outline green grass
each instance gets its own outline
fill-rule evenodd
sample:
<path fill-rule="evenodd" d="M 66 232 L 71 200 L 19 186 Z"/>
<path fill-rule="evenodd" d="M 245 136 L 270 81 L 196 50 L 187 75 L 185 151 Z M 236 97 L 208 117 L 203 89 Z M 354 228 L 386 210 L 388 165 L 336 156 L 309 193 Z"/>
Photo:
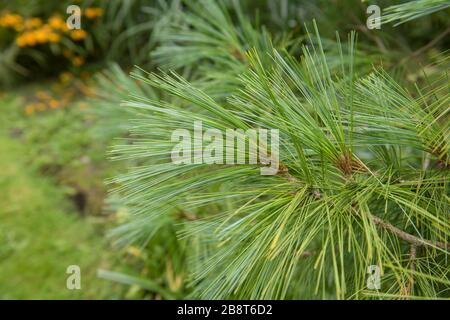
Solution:
<path fill-rule="evenodd" d="M 21 103 L 20 99 L 10 97 L 2 100 L 2 110 L 0 114 L 0 272 L 0 299 L 83 299 L 118 298 L 119 291 L 113 289 L 114 284 L 96 277 L 97 268 L 111 269 L 113 260 L 100 228 L 90 222 L 89 218 L 82 218 L 62 190 L 51 178 L 40 175 L 29 164 L 31 160 L 28 154 L 29 148 L 11 135 L 11 124 L 17 124 L 20 118 L 15 115 Z M 73 264 L 81 266 L 81 290 L 67 290 L 66 285 L 66 268 Z"/>

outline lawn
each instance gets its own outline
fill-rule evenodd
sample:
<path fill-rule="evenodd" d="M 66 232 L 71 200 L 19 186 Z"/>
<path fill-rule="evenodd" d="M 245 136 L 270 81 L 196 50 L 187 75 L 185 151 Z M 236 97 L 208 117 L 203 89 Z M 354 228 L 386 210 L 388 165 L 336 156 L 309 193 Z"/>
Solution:
<path fill-rule="evenodd" d="M 30 166 L 29 147 L 15 135 L 13 127 L 21 119 L 13 112 L 2 112 L 0 140 L 0 166 L 2 170 L 0 177 L 0 299 L 68 299 L 79 298 L 86 299 L 115 298 L 114 294 L 118 290 L 111 290 L 112 283 L 96 277 L 97 268 L 109 269 L 112 262 L 103 233 L 103 228 L 88 218 L 81 217 L 74 205 L 66 196 L 62 188 L 56 185 L 54 180 L 39 173 Z M 81 290 L 67 290 L 66 285 L 66 270 L 69 265 L 78 265 L 81 269 Z M 20 110 L 20 99 L 11 96 L 2 99 L 2 108 Z"/>

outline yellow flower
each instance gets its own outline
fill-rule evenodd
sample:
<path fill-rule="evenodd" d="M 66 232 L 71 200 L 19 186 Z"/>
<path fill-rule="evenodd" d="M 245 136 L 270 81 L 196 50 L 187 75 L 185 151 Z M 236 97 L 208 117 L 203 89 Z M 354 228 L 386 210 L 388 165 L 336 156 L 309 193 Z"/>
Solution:
<path fill-rule="evenodd" d="M 26 20 L 24 25 L 26 29 L 33 29 L 38 28 L 42 26 L 42 20 L 38 18 L 31 18 Z"/>
<path fill-rule="evenodd" d="M 53 32 L 48 34 L 48 38 L 49 42 L 56 43 L 60 41 L 61 40 L 61 36 L 59 34 L 55 33 L 54 34 Z"/>
<path fill-rule="evenodd" d="M 21 25 L 23 25 L 23 19 L 20 15 L 14 14 L 5 14 L 0 17 L 0 27 L 11 28 L 20 28 Z"/>
<path fill-rule="evenodd" d="M 33 32 L 32 31 L 32 36 L 33 36 L 37 43 L 46 43 L 48 40 L 48 33 L 44 30 L 40 29 Z"/>
<path fill-rule="evenodd" d="M 16 41 L 15 39 L 17 45 L 22 48 L 22 47 L 26 47 L 27 45 L 27 41 L 23 35 L 18 37 L 17 36 Z"/>
<path fill-rule="evenodd" d="M 20 47 L 33 46 L 37 44 L 37 40 L 34 34 L 34 32 L 27 32 L 23 33 L 16 38 L 16 44 Z"/>
<path fill-rule="evenodd" d="M 33 34 L 27 34 L 25 38 L 28 46 L 35 46 L 37 43 L 37 41 Z"/>
<path fill-rule="evenodd" d="M 72 61 L 73 65 L 77 66 L 78 67 L 84 64 L 85 63 L 85 59 L 83 57 L 79 56 L 75 56 Z"/>
<path fill-rule="evenodd" d="M 85 30 L 79 29 L 80 30 L 75 30 L 71 31 L 70 35 L 73 40 L 78 41 L 85 39 L 87 35 L 87 32 Z"/>
<path fill-rule="evenodd" d="M 84 15 L 89 19 L 94 19 L 103 15 L 103 9 L 101 8 L 93 7 L 89 7 L 91 8 L 86 8 L 84 11 Z"/>
<path fill-rule="evenodd" d="M 48 24 L 52 29 L 64 31 L 66 30 L 67 26 L 64 20 L 59 16 L 53 16 L 48 19 Z"/>
<path fill-rule="evenodd" d="M 62 37 L 58 34 L 52 31 L 52 29 L 48 25 L 44 25 L 37 29 L 29 31 L 24 32 L 16 37 L 16 43 L 19 47 L 34 46 L 37 44 L 43 44 L 49 42 L 59 42 Z"/>

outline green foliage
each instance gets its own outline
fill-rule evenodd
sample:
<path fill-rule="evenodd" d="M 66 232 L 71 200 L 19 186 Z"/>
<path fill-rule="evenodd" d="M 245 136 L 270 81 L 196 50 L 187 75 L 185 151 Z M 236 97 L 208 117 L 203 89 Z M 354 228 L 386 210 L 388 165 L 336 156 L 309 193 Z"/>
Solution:
<path fill-rule="evenodd" d="M 427 83 L 411 92 L 380 67 L 371 67 L 371 59 L 359 57 L 353 32 L 344 44 L 339 37 L 334 41 L 322 39 L 314 23 L 314 33 L 305 33 L 309 41 L 302 46 L 291 48 L 286 42 L 272 41 L 270 35 L 253 27 L 236 7 L 237 23 L 233 22 L 228 9 L 213 2 L 199 1 L 176 13 L 178 26 L 170 27 L 162 38 L 167 40 L 154 54 L 156 60 L 185 72 L 186 78 L 173 71 L 132 75 L 166 97 L 159 99 L 133 95 L 125 105 L 139 112 L 131 127 L 132 142 L 115 146 L 114 158 L 135 162 L 129 173 L 114 178 L 115 190 L 132 214 L 132 221 L 119 229 L 126 242 L 154 237 L 164 218 L 169 224 L 182 222 L 181 239 L 187 242 L 190 280 L 193 290 L 192 297 L 209 298 L 339 298 L 446 298 L 449 283 L 448 254 L 448 166 L 449 162 L 448 119 L 449 84 L 447 72 L 429 77 Z M 193 121 L 202 121 L 204 129 L 279 128 L 281 169 L 276 176 L 261 176 L 257 165 L 175 165 L 169 162 L 173 144 L 169 137 L 175 128 L 192 128 Z M 367 268 L 375 264 L 382 269 L 381 290 L 372 292 L 366 288 Z M 442 71 L 448 69 L 448 59 L 443 59 L 435 67 Z"/>
<path fill-rule="evenodd" d="M 392 5 L 385 9 L 384 14 L 381 20 L 383 24 L 384 23 L 388 23 L 395 22 L 395 25 L 399 25 L 406 22 L 419 18 L 450 7 L 450 2 L 447 0 L 415 0 L 396 5 Z"/>
<path fill-rule="evenodd" d="M 69 16 L 66 12 L 68 6 L 74 4 L 70 1 L 40 1 L 32 1 L 32 5 L 23 5 L 24 1 L 12 1 L 0 4 L 0 15 L 15 15 L 18 21 L 9 27 L 0 25 L 0 47 L 4 52 L 0 53 L 1 85 L 13 84 L 16 80 L 54 75 L 69 68 L 79 72 L 80 66 L 86 62 L 96 63 L 100 66 L 104 66 L 113 61 L 119 62 L 125 66 L 136 64 L 149 67 L 150 63 L 149 54 L 154 44 L 152 37 L 152 30 L 158 25 L 160 16 L 171 7 L 162 1 L 144 0 L 123 1 L 119 0 L 104 1 L 96 0 L 85 0 L 78 4 L 82 10 L 81 21 L 81 28 L 82 34 L 74 38 L 76 31 L 66 30 L 66 20 Z M 89 17 L 88 10 L 98 10 Z M 52 19 L 58 19 L 53 26 L 51 22 Z M 45 40 L 50 36 L 54 36 L 54 40 Z M 31 26 L 34 21 L 40 25 Z M 32 32 L 37 30 L 39 35 Z M 153 10 L 148 10 L 149 5 Z"/>
<path fill-rule="evenodd" d="M 128 108 L 120 107 L 116 107 L 131 95 L 136 95 L 143 96 L 154 99 L 158 99 L 158 95 L 151 87 L 144 87 L 134 80 L 130 78 L 126 72 L 117 64 L 112 64 L 109 68 L 97 74 L 95 84 L 95 97 L 90 101 L 93 107 L 88 111 L 95 117 L 97 125 L 93 129 L 95 132 L 95 138 L 110 142 L 113 138 L 126 136 L 128 130 L 129 124 L 122 119 L 129 119 L 136 117 L 136 113 Z M 114 88 L 113 92 L 110 88 Z"/>
<path fill-rule="evenodd" d="M 46 234 L 46 220 L 57 226 L 72 226 L 56 251 L 62 258 L 58 262 L 52 252 L 46 262 L 37 260 L 43 274 L 60 267 L 70 256 L 64 249 L 74 246 L 74 234 L 89 238 L 91 230 L 79 233 L 83 222 L 58 217 L 57 207 L 74 209 L 67 199 L 87 198 L 82 213 L 99 214 L 103 207 L 108 215 L 86 218 L 112 221 L 119 224 L 109 233 L 115 247 L 97 249 L 114 251 L 132 267 L 102 264 L 98 277 L 131 286 L 125 294 L 122 289 L 107 297 L 162 299 L 202 298 L 245 299 L 432 299 L 449 297 L 450 271 L 448 266 L 450 233 L 448 176 L 449 160 L 449 105 L 450 98 L 447 9 L 421 19 L 415 19 L 448 6 L 447 1 L 413 1 L 389 7 L 393 1 L 381 1 L 379 5 L 386 9 L 384 22 L 393 22 L 400 26 L 383 25 L 381 30 L 366 29 L 366 3 L 360 0 L 338 1 L 331 6 L 328 0 L 241 0 L 160 0 L 104 1 L 82 1 L 81 8 L 101 7 L 102 16 L 86 22 L 87 37 L 79 41 L 63 41 L 46 46 L 20 47 L 16 41 L 21 30 L 0 29 L 0 82 L 14 83 L 14 75 L 31 73 L 33 80 L 64 71 L 74 56 L 85 58 L 92 70 L 107 66 L 95 79 L 94 95 L 71 104 L 67 109 L 47 110 L 25 118 L 26 107 L 4 113 L 12 118 L 2 120 L 11 137 L 2 141 L 9 151 L 11 138 L 24 145 L 28 153 L 19 165 L 29 169 L 14 185 L 12 175 L 0 180 L 2 191 L 6 189 L 5 244 L 0 247 L 0 256 L 9 257 L 21 244 L 9 228 L 27 232 L 35 224 L 37 234 Z M 231 129 L 272 128 L 280 130 L 280 169 L 275 176 L 261 176 L 261 165 L 176 165 L 170 162 L 174 129 L 192 129 L 194 121 L 201 121 L 204 129 Z M 8 1 L 2 8 L 26 18 L 39 17 L 45 21 L 56 13 L 65 16 L 66 1 L 37 1 L 24 5 L 24 1 Z M 367 288 L 367 267 L 375 265 L 381 269 L 381 290 Z M 0 264 L 7 278 L 24 258 Z M 30 254 L 52 246 L 51 240 L 30 249 Z M 106 202 L 102 180 L 107 178 L 111 193 Z M 34 101 L 27 89 L 16 91 L 29 101 Z M 43 184 L 28 180 L 38 170 Z M 98 267 L 91 255 L 86 256 L 86 265 Z M 69 66 L 77 76 L 88 69 Z M 70 60 L 62 57 L 63 49 L 70 49 Z M 117 162 L 106 164 L 105 153 Z M 36 206 L 41 218 L 30 215 Z M 22 212 L 24 217 L 7 215 L 11 212 Z M 16 187 L 27 192 L 12 192 Z M 53 287 L 45 294 L 52 297 Z"/>

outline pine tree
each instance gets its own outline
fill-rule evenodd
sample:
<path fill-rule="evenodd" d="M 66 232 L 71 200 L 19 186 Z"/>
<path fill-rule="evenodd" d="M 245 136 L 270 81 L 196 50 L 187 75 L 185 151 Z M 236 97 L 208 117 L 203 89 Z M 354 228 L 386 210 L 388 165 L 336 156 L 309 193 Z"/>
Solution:
<path fill-rule="evenodd" d="M 123 106 L 132 110 L 134 120 L 130 120 L 130 132 L 133 138 L 115 146 L 112 157 L 132 162 L 130 171 L 114 179 L 115 191 L 133 215 L 132 220 L 115 231 L 128 242 L 139 241 L 146 243 L 169 229 L 173 254 L 181 256 L 180 272 L 189 274 L 190 297 L 214 299 L 223 298 L 253 299 L 314 298 L 361 299 L 372 298 L 448 298 L 450 237 L 448 176 L 449 160 L 449 118 L 450 82 L 446 71 L 430 75 L 426 82 L 412 90 L 381 67 L 372 58 L 357 49 L 357 35 L 352 32 L 345 41 L 323 39 L 315 23 L 307 27 L 306 40 L 301 46 L 292 35 L 274 36 L 253 26 L 236 2 L 186 1 L 186 7 L 169 12 L 175 22 L 163 29 L 158 41 L 162 44 L 153 55 L 157 62 L 178 72 L 169 70 L 146 73 L 142 70 L 131 75 L 149 92 L 157 92 L 156 96 L 140 94 L 135 89 Z M 261 165 L 175 164 L 171 162 L 172 143 L 171 135 L 175 129 L 191 129 L 195 121 L 201 121 L 204 129 L 278 129 L 280 134 L 279 172 L 272 176 L 260 175 Z M 381 288 L 367 288 L 368 270 L 380 270 Z M 450 60 L 445 56 L 432 65 L 439 70 L 448 70 Z"/>

